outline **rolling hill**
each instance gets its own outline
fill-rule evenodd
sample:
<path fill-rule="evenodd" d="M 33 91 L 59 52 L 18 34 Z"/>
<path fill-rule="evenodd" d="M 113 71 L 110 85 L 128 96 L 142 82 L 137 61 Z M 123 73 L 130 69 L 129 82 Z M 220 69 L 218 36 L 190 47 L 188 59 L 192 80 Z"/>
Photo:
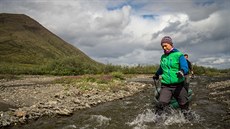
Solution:
<path fill-rule="evenodd" d="M 11 14 L 1 13 L 0 16 L 0 73 L 27 74 L 47 74 L 51 73 L 56 74 L 81 74 L 93 72 L 97 71 L 99 67 L 103 67 L 103 64 L 100 63 L 93 60 L 77 48 L 66 42 L 48 30 L 36 21 L 29 17 L 23 14 Z"/>

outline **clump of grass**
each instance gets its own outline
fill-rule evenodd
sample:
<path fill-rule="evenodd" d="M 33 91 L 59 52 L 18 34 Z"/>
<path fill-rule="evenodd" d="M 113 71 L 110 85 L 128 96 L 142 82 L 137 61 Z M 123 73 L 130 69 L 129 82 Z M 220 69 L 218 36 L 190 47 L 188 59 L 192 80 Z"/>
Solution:
<path fill-rule="evenodd" d="M 124 80 L 124 75 L 121 76 L 120 72 L 119 74 L 116 74 L 118 73 L 109 75 L 111 74 L 106 75 L 102 74 L 98 75 L 90 75 L 74 76 L 70 76 L 64 77 L 55 81 L 54 83 L 59 83 L 70 86 L 71 85 L 75 87 L 80 89 L 81 91 L 86 92 L 84 91 L 89 91 L 93 89 L 95 89 L 101 91 L 111 91 L 111 90 L 115 91 L 115 89 L 119 90 L 122 89 L 122 80 Z"/>
<path fill-rule="evenodd" d="M 122 80 L 125 80 L 125 77 L 123 73 L 121 72 L 112 72 L 111 74 L 114 78 Z"/>

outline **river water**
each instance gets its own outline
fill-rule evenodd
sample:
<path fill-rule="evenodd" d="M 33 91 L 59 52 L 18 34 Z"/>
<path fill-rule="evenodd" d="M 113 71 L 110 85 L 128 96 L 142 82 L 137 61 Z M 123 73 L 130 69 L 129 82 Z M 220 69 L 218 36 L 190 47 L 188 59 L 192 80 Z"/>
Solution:
<path fill-rule="evenodd" d="M 147 89 L 133 96 L 111 102 L 104 103 L 92 108 L 79 111 L 76 111 L 72 116 L 68 117 L 52 117 L 54 118 L 46 117 L 40 118 L 39 120 L 32 122 L 22 126 L 18 126 L 10 127 L 12 129 L 225 129 L 229 128 L 230 124 L 222 121 L 223 116 L 227 114 L 226 107 L 217 102 L 213 101 L 208 98 L 209 90 L 205 87 L 208 83 L 217 81 L 217 80 L 204 77 L 197 77 L 192 80 L 190 86 L 194 93 L 193 96 L 190 108 L 191 108 L 192 120 L 186 120 L 183 116 L 180 111 L 176 110 L 172 110 L 170 115 L 164 114 L 161 116 L 156 116 L 154 113 L 154 107 L 155 103 L 153 98 L 154 94 L 154 86 Z M 136 79 L 136 81 L 141 81 L 144 83 L 152 83 L 151 80 Z"/>

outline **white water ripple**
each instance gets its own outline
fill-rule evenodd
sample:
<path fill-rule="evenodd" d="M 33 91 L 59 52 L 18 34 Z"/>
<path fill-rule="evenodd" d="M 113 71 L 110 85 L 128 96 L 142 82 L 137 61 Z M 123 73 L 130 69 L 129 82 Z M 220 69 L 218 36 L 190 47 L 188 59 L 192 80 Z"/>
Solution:
<path fill-rule="evenodd" d="M 74 129 L 78 128 L 74 125 L 68 125 L 62 128 L 63 129 Z"/>
<path fill-rule="evenodd" d="M 165 113 L 160 116 L 156 115 L 153 110 L 148 109 L 143 112 L 144 113 L 138 114 L 138 116 L 132 121 L 125 124 L 128 124 L 129 126 L 133 126 L 133 129 L 147 129 L 149 124 L 149 123 L 153 124 L 157 127 L 168 126 L 176 124 L 177 125 L 182 126 L 184 124 L 190 123 L 190 124 L 194 123 L 198 123 L 202 120 L 199 115 L 198 116 L 195 112 L 189 111 L 191 115 L 192 119 L 191 121 L 185 118 L 182 112 L 178 110 L 171 109 L 169 113 Z"/>
<path fill-rule="evenodd" d="M 98 124 L 100 126 L 104 125 L 108 125 L 109 123 L 110 120 L 111 122 L 111 118 L 106 117 L 102 115 L 92 115 L 90 119 L 91 119 L 91 121 L 95 120 Z"/>

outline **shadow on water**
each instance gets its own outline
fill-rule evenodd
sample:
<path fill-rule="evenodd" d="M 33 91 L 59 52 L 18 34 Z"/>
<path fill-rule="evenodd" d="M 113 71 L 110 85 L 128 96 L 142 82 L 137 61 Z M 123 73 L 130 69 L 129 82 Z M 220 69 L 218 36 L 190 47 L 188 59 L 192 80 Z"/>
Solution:
<path fill-rule="evenodd" d="M 226 109 L 220 104 L 208 98 L 209 91 L 205 86 L 206 84 L 217 80 L 211 80 L 208 78 L 203 77 L 201 78 L 197 78 L 192 81 L 190 85 L 194 92 L 193 99 L 191 105 L 191 111 L 193 118 L 191 121 L 185 120 L 181 112 L 177 110 L 172 110 L 170 115 L 165 114 L 161 117 L 154 115 L 154 102 L 153 98 L 154 94 L 154 87 L 149 88 L 133 96 L 111 102 L 104 103 L 92 108 L 79 111 L 75 112 L 73 116 L 67 117 L 62 117 L 46 118 L 44 117 L 34 122 L 31 122 L 27 125 L 11 127 L 13 129 L 78 129 L 154 129 L 176 129 L 180 128 L 187 129 L 225 129 L 230 125 L 221 121 L 223 115 L 226 115 Z"/>
<path fill-rule="evenodd" d="M 3 102 L 0 102 L 0 111 L 4 111 L 2 112 L 7 111 L 11 109 L 16 109 L 16 107 L 12 105 L 7 104 Z"/>

